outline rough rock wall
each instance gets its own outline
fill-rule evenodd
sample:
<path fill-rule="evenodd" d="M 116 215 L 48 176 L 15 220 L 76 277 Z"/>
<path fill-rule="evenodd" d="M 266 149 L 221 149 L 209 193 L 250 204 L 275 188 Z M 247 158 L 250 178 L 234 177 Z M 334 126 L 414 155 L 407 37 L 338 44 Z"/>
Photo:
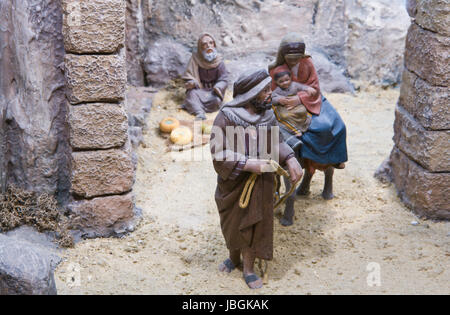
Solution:
<path fill-rule="evenodd" d="M 25 189 L 41 192 L 56 193 L 60 201 L 67 200 L 69 187 L 68 174 L 68 135 L 65 121 L 67 112 L 64 92 L 65 82 L 62 68 L 64 52 L 61 30 L 62 16 L 60 1 L 56 0 L 41 1 L 37 0 L 0 0 L 0 184 L 2 189 L 7 184 L 15 184 Z"/>
<path fill-rule="evenodd" d="M 449 109 L 450 75 L 450 0 L 415 0 L 408 2 L 408 11 L 413 19 L 407 35 L 405 58 L 405 68 L 400 98 L 396 108 L 395 133 L 394 139 L 395 145 L 390 158 L 390 164 L 391 176 L 402 200 L 416 212 L 427 217 L 450 219 L 450 113 Z"/>
<path fill-rule="evenodd" d="M 143 39 L 143 25 L 142 2 L 141 0 L 126 0 L 126 38 L 127 74 L 128 82 L 134 86 L 146 86 L 146 80 L 143 68 L 143 63 L 142 52 L 144 49 L 142 46 L 144 42 Z"/>
<path fill-rule="evenodd" d="M 6 139 L 7 141 L 5 134 L 5 124 L 4 120 L 6 115 L 6 108 L 3 108 L 2 104 L 4 104 L 4 102 L 1 98 L 0 101 L 0 193 L 4 193 L 6 190 L 6 155 L 5 157 L 6 149 Z"/>
<path fill-rule="evenodd" d="M 70 144 L 73 151 L 71 155 L 71 185 L 72 201 L 68 207 L 78 218 L 76 228 L 82 231 L 82 236 L 88 237 L 107 236 L 124 233 L 134 228 L 135 220 L 134 197 L 132 192 L 135 170 L 131 157 L 131 148 L 128 133 L 128 121 L 125 109 L 126 72 L 125 47 L 125 0 L 63 0 L 63 31 L 65 51 L 65 71 L 69 108 Z"/>
<path fill-rule="evenodd" d="M 58 255 L 58 250 L 50 235 L 39 233 L 34 229 L 28 226 L 24 226 L 4 234 L 0 234 L 0 295 L 56 295 L 57 291 L 54 279 L 54 270 L 61 261 L 61 259 Z"/>
<path fill-rule="evenodd" d="M 371 1 L 345 0 L 345 12 L 347 32 L 347 38 L 344 51 L 348 74 L 351 78 L 383 86 L 387 86 L 400 82 L 403 70 L 403 58 L 404 46 L 407 29 L 410 23 L 407 12 L 404 7 L 405 0 L 383 0 Z"/>
<path fill-rule="evenodd" d="M 266 66 L 273 59 L 282 36 L 291 31 L 303 32 L 307 45 L 307 49 L 324 73 L 339 71 L 352 79 L 370 83 L 388 85 L 399 82 L 402 73 L 404 40 L 409 23 L 408 15 L 404 7 L 404 0 L 382 0 L 370 1 L 348 0 L 288 0 L 284 1 L 276 0 L 259 1 L 243 0 L 211 1 L 180 0 L 129 0 L 127 39 L 127 46 L 135 48 L 128 51 L 129 80 L 131 84 L 137 85 L 143 82 L 141 78 L 144 72 L 148 84 L 160 84 L 182 72 L 190 52 L 196 47 L 197 36 L 206 30 L 216 36 L 222 51 L 231 62 L 235 59 L 251 60 L 252 66 Z M 333 76 L 329 79 L 325 77 L 321 80 L 326 83 L 342 79 Z M 136 67 L 140 62 L 144 69 Z"/>

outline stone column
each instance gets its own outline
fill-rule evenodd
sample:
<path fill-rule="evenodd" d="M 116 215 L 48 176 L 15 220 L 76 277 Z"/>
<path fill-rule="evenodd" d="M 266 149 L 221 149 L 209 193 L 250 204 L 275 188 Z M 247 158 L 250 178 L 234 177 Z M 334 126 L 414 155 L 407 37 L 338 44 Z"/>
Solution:
<path fill-rule="evenodd" d="M 124 105 L 127 76 L 124 44 L 125 40 L 125 0 L 63 0 L 63 30 L 65 51 L 65 68 L 67 95 L 69 107 L 70 144 L 72 149 L 71 170 L 71 192 L 73 199 L 68 208 L 79 217 L 78 227 L 86 237 L 108 236 L 123 233 L 133 228 L 135 213 L 132 189 L 135 173 L 128 134 L 128 123 Z"/>
<path fill-rule="evenodd" d="M 400 98 L 396 108 L 395 133 L 394 139 L 395 145 L 390 158 L 390 164 L 391 176 L 402 200 L 417 213 L 430 218 L 445 219 L 450 219 L 450 107 L 449 103 L 450 63 L 450 0 L 410 0 L 407 5 L 408 11 L 413 20 L 408 32 L 406 43 L 405 64 Z"/>

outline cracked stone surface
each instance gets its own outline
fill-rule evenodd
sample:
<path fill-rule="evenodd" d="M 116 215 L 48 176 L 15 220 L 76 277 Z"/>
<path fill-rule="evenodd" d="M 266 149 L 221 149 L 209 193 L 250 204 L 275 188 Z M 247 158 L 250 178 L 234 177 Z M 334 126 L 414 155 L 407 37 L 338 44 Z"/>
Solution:
<path fill-rule="evenodd" d="M 434 130 L 441 130 L 450 129 L 450 112 L 448 109 L 448 100 L 450 97 L 450 91 L 448 87 L 444 87 L 434 86 L 425 81 L 409 70 L 405 69 L 402 82 L 399 102 L 424 128 Z"/>
<path fill-rule="evenodd" d="M 117 102 L 124 99 L 126 86 L 126 71 L 125 60 L 123 54 L 109 55 L 80 55 L 66 54 L 65 61 L 68 99 L 73 104 L 78 104 L 84 102 Z"/>
<path fill-rule="evenodd" d="M 90 198 L 107 195 L 120 194 L 130 191 L 134 182 L 134 166 L 133 166 L 130 153 L 126 151 L 113 149 L 114 150 L 106 150 L 79 152 L 72 153 L 72 191 L 75 195 L 86 198 Z"/>
<path fill-rule="evenodd" d="M 70 138 L 71 146 L 75 149 L 83 150 L 92 149 L 107 149 L 124 146 L 128 138 L 128 118 L 122 104 L 95 103 L 93 104 L 87 104 L 71 106 L 69 115 L 70 133 Z"/>
<path fill-rule="evenodd" d="M 396 113 L 396 119 L 394 125 L 395 136 L 394 141 L 399 148 L 412 159 L 430 172 L 450 172 L 450 130 L 442 131 L 431 131 L 425 130 L 402 106 L 397 106 Z"/>
<path fill-rule="evenodd" d="M 400 149 L 394 147 L 391 158 L 394 182 L 400 197 L 405 204 L 414 209 L 415 212 L 430 218 L 450 219 L 450 205 L 448 202 L 448 197 L 450 194 L 450 173 L 430 173 L 415 162 L 410 160 Z"/>
<path fill-rule="evenodd" d="M 443 86 L 450 86 L 450 64 L 449 59 L 450 37 L 437 34 L 423 29 L 413 22 L 408 33 L 406 42 L 405 63 L 407 68 L 432 85 Z"/>
<path fill-rule="evenodd" d="M 124 0 L 64 0 L 62 2 L 63 14 L 63 31 L 65 48 L 66 52 L 82 54 L 89 53 L 115 53 L 119 48 L 124 46 L 125 36 L 125 9 L 126 5 Z"/>
<path fill-rule="evenodd" d="M 68 206 L 77 217 L 78 228 L 82 231 L 83 236 L 88 237 L 105 237 L 122 233 L 128 230 L 130 222 L 134 216 L 134 202 L 132 193 L 124 195 L 112 196 L 95 198 L 91 200 L 75 201 Z"/>
<path fill-rule="evenodd" d="M 415 9 L 416 7 L 415 21 L 424 28 L 443 35 L 450 36 L 450 0 L 416 0 Z"/>

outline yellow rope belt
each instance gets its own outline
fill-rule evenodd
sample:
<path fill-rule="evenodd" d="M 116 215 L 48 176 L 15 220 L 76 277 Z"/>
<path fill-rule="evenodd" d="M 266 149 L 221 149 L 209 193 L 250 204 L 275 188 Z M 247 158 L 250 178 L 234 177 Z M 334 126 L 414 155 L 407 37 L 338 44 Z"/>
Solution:
<path fill-rule="evenodd" d="M 250 175 L 250 176 L 245 185 L 242 193 L 240 199 L 239 204 L 240 208 L 244 209 L 248 207 L 250 200 L 252 192 L 253 192 L 254 186 L 259 175 L 254 173 Z M 268 161 L 271 172 L 275 172 L 279 176 L 284 176 L 290 178 L 288 172 L 281 167 L 277 162 L 273 160 Z M 281 199 L 276 197 L 280 195 L 276 192 L 275 199 L 278 199 L 275 204 L 274 209 L 278 208 L 282 204 L 286 201 L 289 196 L 294 192 L 299 181 L 299 180 L 292 185 L 290 191 L 285 194 Z M 278 181 L 276 176 L 275 179 L 275 186 L 278 187 Z"/>

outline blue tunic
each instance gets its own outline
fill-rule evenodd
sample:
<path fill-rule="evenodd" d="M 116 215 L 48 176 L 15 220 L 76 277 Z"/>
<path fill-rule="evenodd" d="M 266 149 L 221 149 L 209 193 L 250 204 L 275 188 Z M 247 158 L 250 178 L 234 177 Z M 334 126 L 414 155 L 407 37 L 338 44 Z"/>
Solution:
<path fill-rule="evenodd" d="M 301 148 L 300 154 L 302 158 L 305 158 L 321 164 L 336 164 L 343 163 L 348 161 L 346 138 L 346 127 L 342 119 L 338 113 L 325 97 L 322 97 L 322 103 L 320 115 L 313 115 L 309 129 L 305 132 L 301 138 L 303 144 Z"/>
<path fill-rule="evenodd" d="M 320 115 L 312 115 L 312 120 L 309 128 L 302 136 L 300 141 L 280 124 L 280 129 L 286 143 L 296 151 L 298 145 L 302 145 L 299 154 L 301 158 L 305 158 L 321 164 L 338 164 L 347 162 L 348 158 L 346 140 L 346 127 L 341 117 L 325 97 L 322 97 L 322 103 Z"/>

